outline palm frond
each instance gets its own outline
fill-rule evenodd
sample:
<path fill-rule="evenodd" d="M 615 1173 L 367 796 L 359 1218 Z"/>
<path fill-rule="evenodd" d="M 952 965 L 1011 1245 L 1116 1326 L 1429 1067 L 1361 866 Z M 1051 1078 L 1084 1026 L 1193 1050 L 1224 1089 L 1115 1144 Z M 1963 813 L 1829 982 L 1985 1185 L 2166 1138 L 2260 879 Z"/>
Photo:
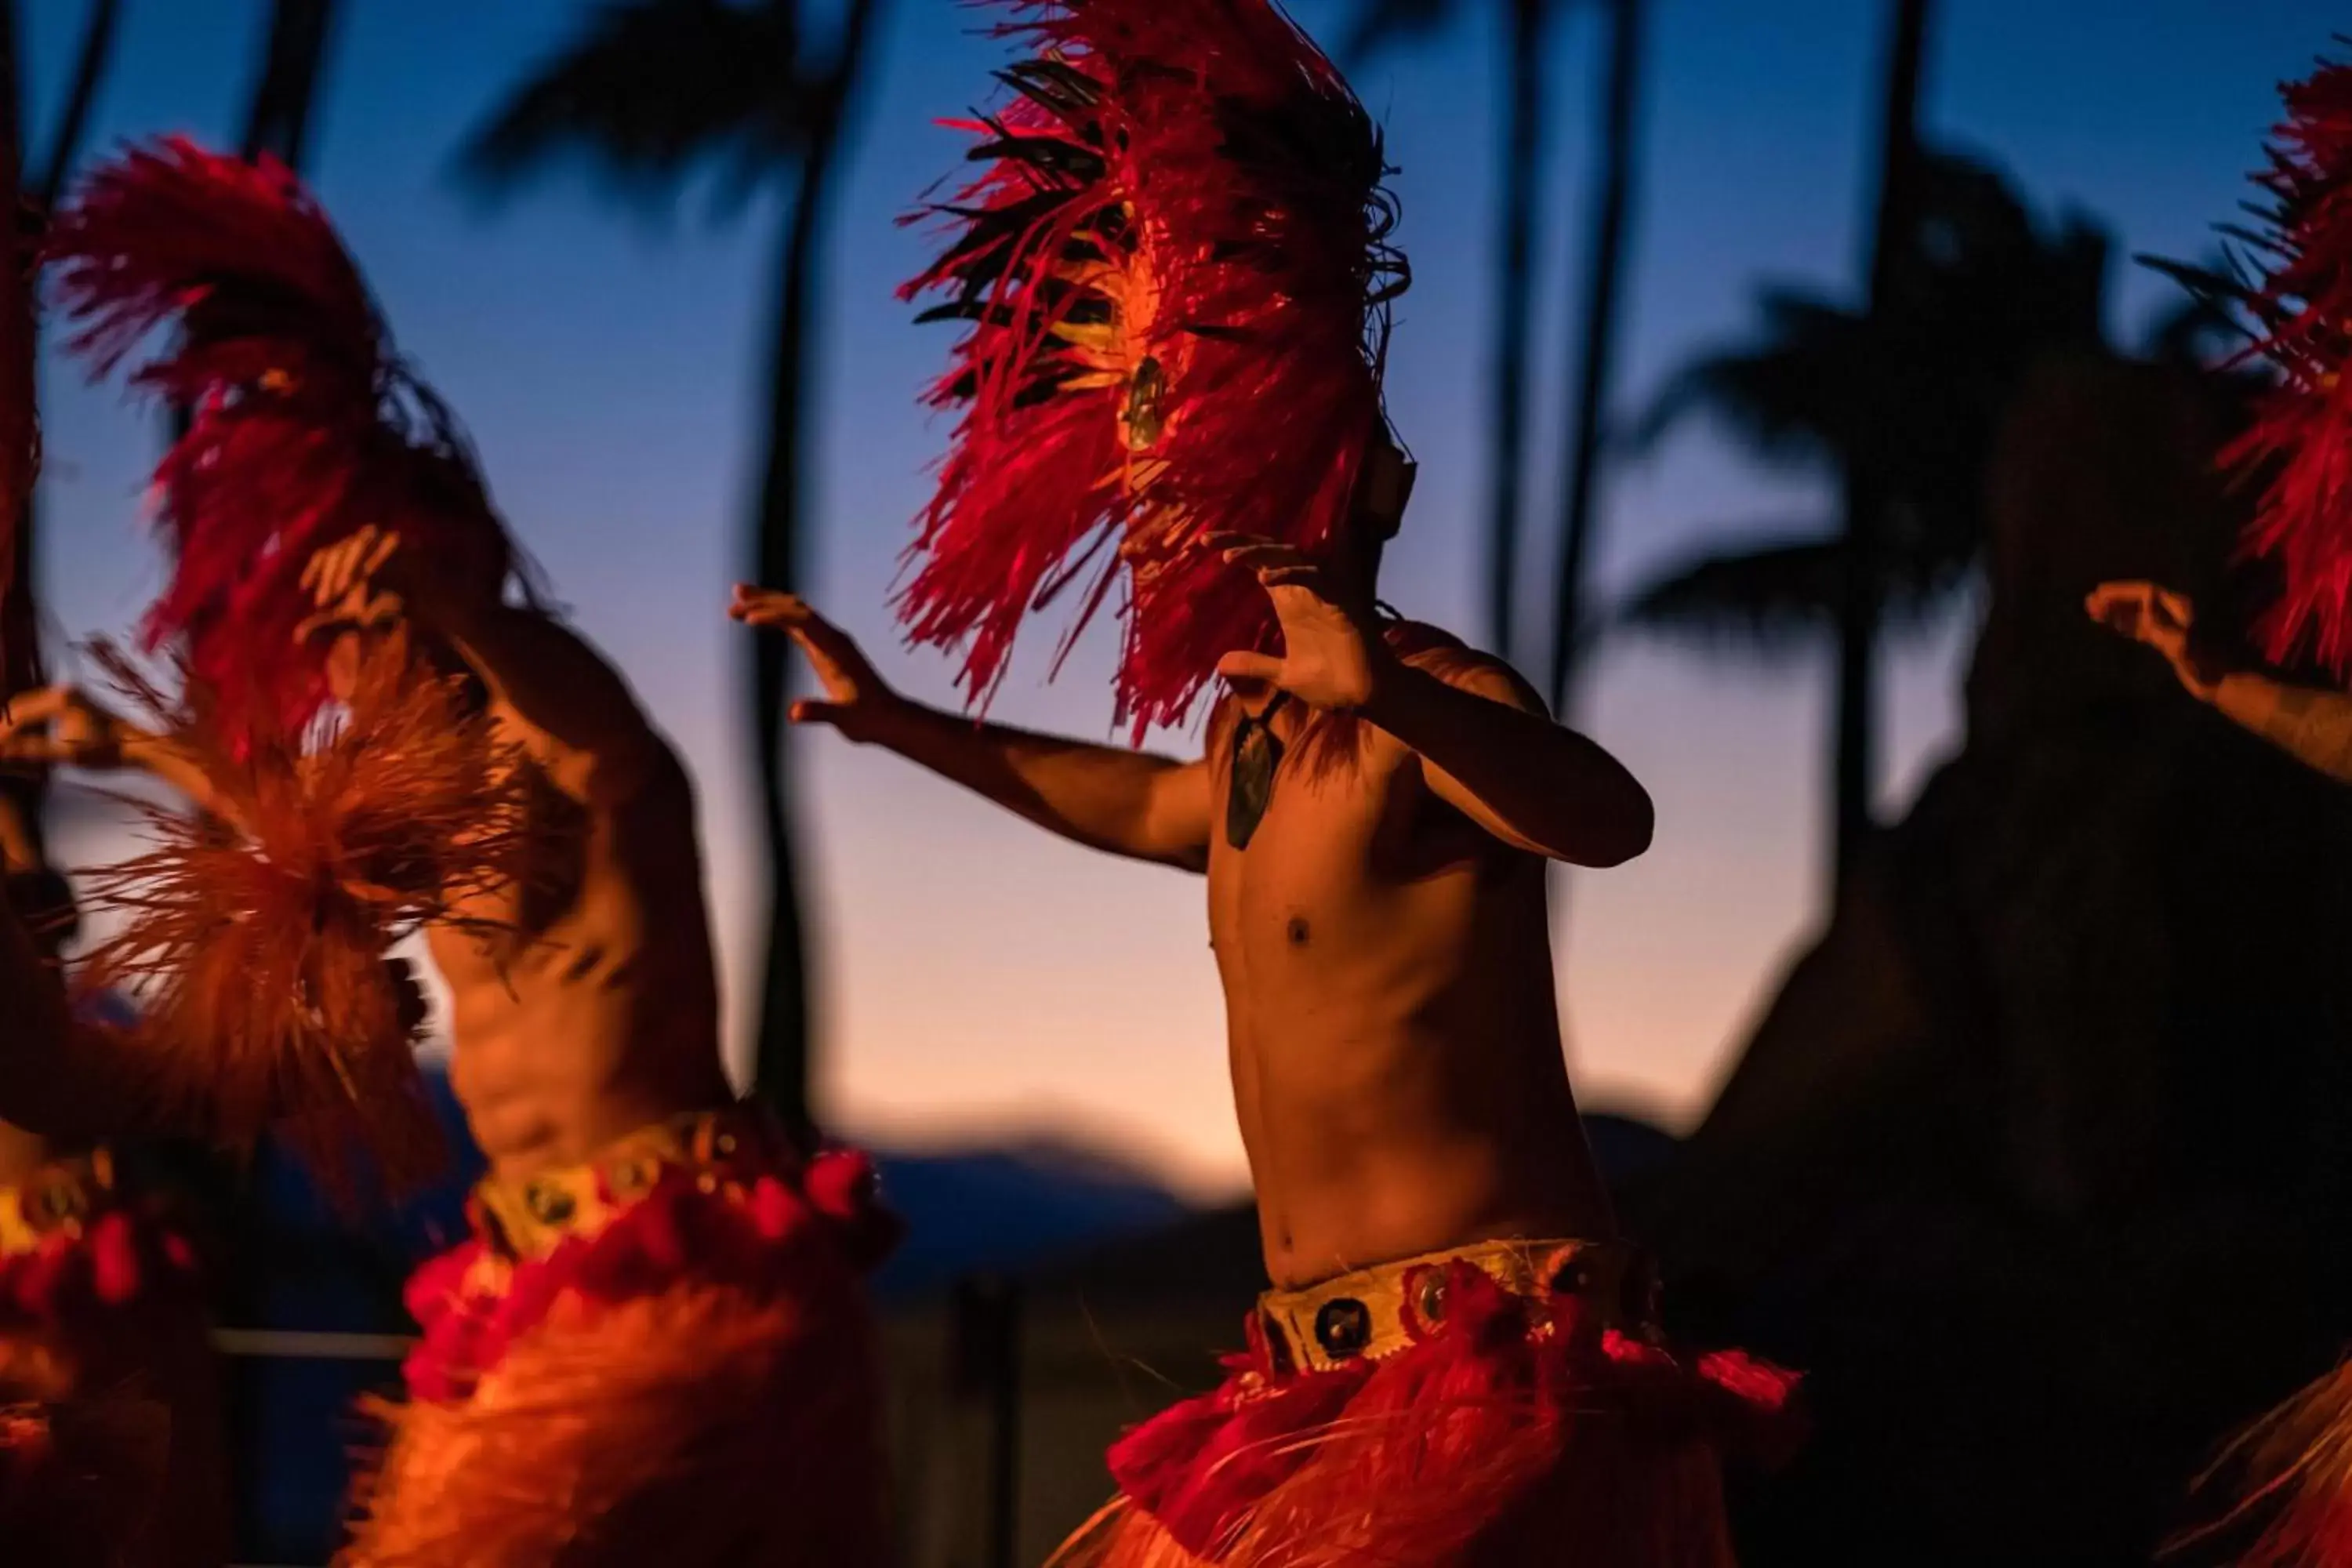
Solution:
<path fill-rule="evenodd" d="M 2097 344 L 2111 240 L 2103 226 L 2077 213 L 2045 227 L 1995 166 L 1945 151 L 1927 158 L 1919 217 L 1885 297 L 1866 311 L 1819 291 L 1780 283 L 1765 288 L 1759 299 L 1759 327 L 1747 342 L 1706 350 L 1677 371 L 1630 432 L 1635 443 L 1651 444 L 1696 413 L 1711 414 L 1770 461 L 1820 457 L 1895 462 L 1923 436 L 1951 427 L 1959 405 L 1996 400 L 2025 365 L 2053 348 Z"/>
<path fill-rule="evenodd" d="M 2182 290 L 2170 309 L 2158 316 L 2148 336 L 2156 346 L 2227 342 L 2233 351 L 2249 348 L 2259 340 L 2259 331 L 2266 323 L 2259 280 L 2241 251 L 2227 250 L 2206 263 L 2195 264 L 2147 254 L 2135 255 L 2135 263 L 2170 279 Z"/>
<path fill-rule="evenodd" d="M 1865 318 L 1817 294 L 1791 287 L 1767 287 L 1759 300 L 1764 326 L 1750 344 L 1706 350 L 1680 367 L 1629 427 L 1628 438 L 1636 450 L 1649 448 L 1696 414 L 1713 416 L 1769 460 L 1806 459 L 1835 455 L 1843 444 L 1840 434 L 1871 413 L 1866 390 L 1873 381 L 1871 324 Z"/>
<path fill-rule="evenodd" d="M 1928 157 L 1917 215 L 1882 291 L 1865 308 L 1785 284 L 1764 291 L 1752 337 L 1704 353 L 1677 370 L 1630 434 L 1647 444 L 1696 414 L 1709 416 L 1767 462 L 1832 462 L 1878 503 L 1876 587 L 1890 630 L 1924 627 L 1979 560 L 1988 527 L 1983 500 L 1988 464 L 2006 411 L 2030 372 L 2051 356 L 2100 349 L 2111 241 L 2104 226 L 2077 212 L 2046 222 L 2028 206 L 1999 167 L 1943 151 Z M 1621 612 L 1620 623 L 1700 638 L 1769 658 L 1788 653 L 1836 627 L 1846 575 L 1839 529 L 1771 530 L 1734 550 L 1692 558 L 1641 588 Z"/>
<path fill-rule="evenodd" d="M 789 0 L 624 0 L 599 7 L 583 31 L 524 82 L 465 144 L 458 165 L 468 182 L 486 194 L 502 195 L 525 177 L 564 157 L 583 160 L 622 199 L 647 206 L 667 204 L 682 178 L 705 160 L 726 159 L 730 190 L 740 196 L 751 170 L 783 167 L 809 112 L 797 68 L 799 32 Z"/>
<path fill-rule="evenodd" d="M 1635 590 L 1617 610 L 1620 626 L 1664 634 L 1718 651 L 1740 651 L 1777 660 L 1814 647 L 1816 637 L 1833 628 L 1843 553 L 1827 526 L 1816 526 L 1808 534 L 1754 549 L 1696 555 L 1669 569 Z"/>
<path fill-rule="evenodd" d="M 1631 594 L 1614 617 L 1621 626 L 1665 634 L 1717 653 L 1739 653 L 1770 661 L 1804 652 L 1834 634 L 1844 584 L 1846 548 L 1828 524 L 1783 525 L 1741 530 L 1773 537 L 1765 544 L 1696 555 L 1664 572 Z M 1881 603 L 1890 631 L 1924 630 L 1949 593 L 1966 575 L 1968 561 L 1947 559 L 1929 562 L 1897 552 L 1882 573 Z"/>
<path fill-rule="evenodd" d="M 1340 63 L 1352 69 L 1390 46 L 1430 36 L 1455 19 L 1465 9 L 1448 0 L 1360 0 L 1336 53 Z"/>

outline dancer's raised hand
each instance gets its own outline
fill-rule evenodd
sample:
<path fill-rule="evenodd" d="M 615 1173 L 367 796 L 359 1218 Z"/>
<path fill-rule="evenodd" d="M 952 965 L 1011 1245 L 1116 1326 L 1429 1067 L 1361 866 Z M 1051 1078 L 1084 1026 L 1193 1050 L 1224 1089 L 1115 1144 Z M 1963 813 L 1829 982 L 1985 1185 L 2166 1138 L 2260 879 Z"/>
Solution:
<path fill-rule="evenodd" d="M 297 642 L 306 642 L 323 632 L 381 627 L 401 618 L 416 586 L 399 535 L 369 526 L 314 552 L 305 563 L 299 583 L 311 597 L 315 613 L 301 623 L 295 633 Z"/>
<path fill-rule="evenodd" d="M 852 637 L 816 614 L 798 595 L 738 584 L 729 612 L 730 617 L 751 627 L 783 634 L 801 650 L 824 694 L 823 699 L 794 701 L 788 714 L 793 723 L 827 723 L 855 742 L 873 739 L 877 721 L 902 700 L 879 676 Z"/>
<path fill-rule="evenodd" d="M 61 684 L 16 694 L 0 706 L 0 766 L 41 767 L 59 764 L 103 772 L 139 764 L 131 753 L 143 742 L 153 742 L 156 738 L 94 701 L 78 688 Z"/>
<path fill-rule="evenodd" d="M 1348 711 L 1368 704 L 1391 658 L 1374 617 L 1353 605 L 1328 570 L 1294 547 L 1264 539 L 1219 532 L 1203 540 L 1229 563 L 1250 572 L 1268 595 L 1282 630 L 1285 650 L 1280 657 L 1240 649 L 1223 656 L 1217 669 L 1225 678 L 1270 685 L 1318 710 Z"/>
<path fill-rule="evenodd" d="M 2121 581 L 2100 584 L 2084 601 L 2088 615 L 2114 631 L 2151 647 L 2167 659 L 2185 689 L 2201 700 L 2210 701 L 2225 672 L 2199 649 L 2193 637 L 2195 608 L 2188 597 L 2148 582 Z"/>

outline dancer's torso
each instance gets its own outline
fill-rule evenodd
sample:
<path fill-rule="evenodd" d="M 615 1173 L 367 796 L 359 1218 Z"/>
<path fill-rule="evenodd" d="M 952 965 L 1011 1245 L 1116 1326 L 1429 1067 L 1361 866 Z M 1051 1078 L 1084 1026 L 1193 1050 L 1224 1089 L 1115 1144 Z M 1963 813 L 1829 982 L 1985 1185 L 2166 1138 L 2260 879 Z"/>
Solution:
<path fill-rule="evenodd" d="M 1274 721 L 1287 748 L 1268 810 L 1245 852 L 1227 847 L 1223 820 L 1232 745 L 1221 742 L 1213 773 L 1217 810 L 1208 881 L 1212 940 L 1226 994 L 1231 1063 L 1240 1124 L 1256 1189 L 1267 1268 L 1276 1286 L 1294 1287 L 1367 1266 L 1503 1236 L 1611 1237 L 1614 1225 L 1582 1135 L 1565 1068 L 1554 994 L 1543 862 L 1505 847 L 1429 791 L 1415 758 L 1392 739 L 1365 725 L 1353 761 L 1318 773 L 1301 741 L 1297 705 L 1287 703 Z"/>
<path fill-rule="evenodd" d="M 547 855 L 516 887 L 461 911 L 506 922 L 513 934 L 488 942 L 444 927 L 428 933 L 431 955 L 452 991 L 452 1081 L 477 1142 L 502 1177 L 581 1162 L 621 1136 L 672 1115 L 723 1104 L 730 1093 L 720 1064 L 715 973 L 704 899 L 692 787 L 682 764 L 664 747 L 656 763 L 627 780 L 592 780 L 574 759 L 541 759 L 532 768 L 534 805 Z"/>

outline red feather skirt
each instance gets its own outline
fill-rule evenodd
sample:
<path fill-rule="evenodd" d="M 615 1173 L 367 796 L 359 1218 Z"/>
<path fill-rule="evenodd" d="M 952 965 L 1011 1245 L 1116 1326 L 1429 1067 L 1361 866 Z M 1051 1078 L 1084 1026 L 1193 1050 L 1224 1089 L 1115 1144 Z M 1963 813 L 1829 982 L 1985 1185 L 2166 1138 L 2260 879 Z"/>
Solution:
<path fill-rule="evenodd" d="M 2252 1540 L 2232 1560 L 2250 1568 L 2352 1568 L 2352 1359 L 2347 1360 L 2238 1436 L 2198 1490 L 2223 1505 L 2221 1518 L 2191 1533 L 2185 1544 L 2210 1538 Z"/>
<path fill-rule="evenodd" d="M 161 1203 L 116 1186 L 110 1158 L 103 1152 L 44 1167 L 0 1192 L 0 1560 L 57 1568 L 218 1563 L 226 1551 L 226 1496 L 208 1481 L 213 1456 L 180 1446 L 217 1444 L 201 1403 L 183 1403 L 209 1374 L 207 1328 L 194 1247 Z"/>
<path fill-rule="evenodd" d="M 1441 1272 L 1448 1303 L 1442 1322 L 1405 1321 L 1405 1342 L 1391 1352 L 1294 1371 L 1263 1310 L 1250 1321 L 1251 1352 L 1228 1363 L 1233 1374 L 1217 1391 L 1178 1405 L 1129 1434 L 1109 1454 L 1120 1497 L 1064 1546 L 1054 1568 L 1492 1568 L 1573 1562 L 1580 1568 L 1727 1568 L 1733 1560 L 1721 1501 L 1719 1463 L 1726 1447 L 1780 1447 L 1792 1438 L 1795 1376 L 1734 1352 L 1682 1361 L 1644 1334 L 1606 1326 L 1589 1292 L 1517 1293 L 1475 1264 L 1454 1258 L 1410 1266 Z"/>
<path fill-rule="evenodd" d="M 158 1203 L 139 1201 L 115 1189 L 109 1161 L 101 1153 L 88 1160 L 59 1162 L 11 1188 L 0 1188 L 0 1332 L 68 1335 L 136 1331 L 133 1326 L 152 1313 L 181 1315 L 202 1308 L 194 1245 Z"/>
<path fill-rule="evenodd" d="M 861 1274 L 888 1248 L 893 1225 L 872 1205 L 867 1169 L 856 1155 L 832 1153 L 803 1165 L 747 1117 L 721 1113 L 629 1139 L 588 1168 L 540 1176 L 521 1189 L 487 1185 L 476 1199 L 476 1238 L 419 1270 L 408 1295 L 425 1334 L 407 1368 L 408 1400 L 377 1408 L 388 1436 L 361 1489 L 353 1542 L 338 1562 L 346 1568 L 541 1568 L 660 1563 L 677 1568 L 878 1568 L 886 1560 L 876 1361 Z"/>

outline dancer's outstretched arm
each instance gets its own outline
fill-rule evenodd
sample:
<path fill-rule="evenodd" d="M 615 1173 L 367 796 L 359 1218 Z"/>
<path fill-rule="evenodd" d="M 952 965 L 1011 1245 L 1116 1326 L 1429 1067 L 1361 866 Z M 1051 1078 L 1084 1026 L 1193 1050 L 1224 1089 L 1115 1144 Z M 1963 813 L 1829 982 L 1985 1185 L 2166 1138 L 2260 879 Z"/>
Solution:
<path fill-rule="evenodd" d="M 223 810 L 209 780 L 197 762 L 167 737 L 147 731 L 100 704 L 75 687 L 58 685 L 13 695 L 0 710 L 0 768 L 40 769 L 62 764 L 94 771 L 141 772 L 165 783 L 200 809 L 216 816 Z"/>
<path fill-rule="evenodd" d="M 730 614 L 747 625 L 788 636 L 801 650 L 825 692 L 824 699 L 794 704 L 794 722 L 830 724 L 853 741 L 891 750 L 1064 837 L 1108 853 L 1199 872 L 1207 865 L 1212 813 L 1207 765 L 1018 731 L 929 709 L 891 690 L 850 637 L 793 595 L 740 586 Z"/>
<path fill-rule="evenodd" d="M 2352 783 L 2352 694 L 2290 686 L 2260 672 L 2221 668 L 2193 640 L 2194 607 L 2186 597 L 2145 582 L 2105 584 L 2089 597 L 2087 607 L 2094 617 L 2163 654 L 2185 689 L 2249 731 L 2269 740 L 2312 768 L 2339 782 Z"/>

